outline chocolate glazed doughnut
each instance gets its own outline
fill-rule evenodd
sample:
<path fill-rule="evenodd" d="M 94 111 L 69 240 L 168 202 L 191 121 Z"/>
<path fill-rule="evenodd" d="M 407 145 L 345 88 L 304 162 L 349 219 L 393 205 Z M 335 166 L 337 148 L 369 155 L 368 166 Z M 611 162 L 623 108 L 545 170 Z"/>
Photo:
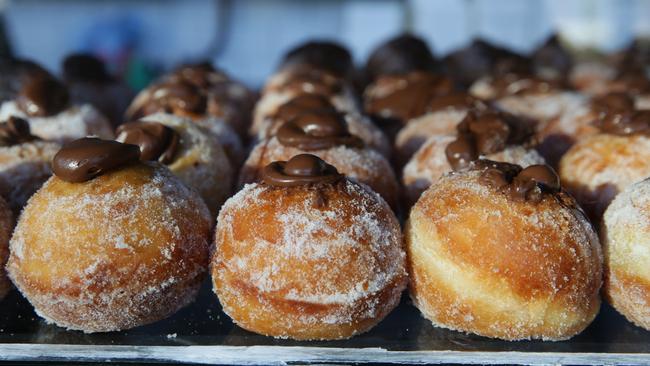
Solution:
<path fill-rule="evenodd" d="M 360 138 L 350 134 L 345 118 L 341 113 L 328 111 L 306 111 L 287 122 L 279 128 L 276 136 L 258 143 L 251 152 L 241 171 L 239 180 L 240 186 L 244 184 L 259 181 L 264 167 L 274 161 L 287 160 L 296 155 L 308 152 L 334 164 L 340 172 L 352 179 L 369 186 L 383 197 L 392 207 L 397 208 L 398 194 L 398 184 L 388 161 L 379 153 L 372 149 L 366 148 L 363 142 Z"/>
<path fill-rule="evenodd" d="M 397 219 L 385 202 L 365 186 L 349 180 L 330 165 L 314 155 L 300 154 L 287 161 L 273 162 L 264 168 L 261 182 L 247 185 L 224 204 L 217 221 L 214 252 L 211 267 L 214 290 L 225 312 L 240 326 L 253 332 L 276 337 L 304 340 L 346 339 L 372 328 L 395 307 L 406 284 L 405 261 Z"/>

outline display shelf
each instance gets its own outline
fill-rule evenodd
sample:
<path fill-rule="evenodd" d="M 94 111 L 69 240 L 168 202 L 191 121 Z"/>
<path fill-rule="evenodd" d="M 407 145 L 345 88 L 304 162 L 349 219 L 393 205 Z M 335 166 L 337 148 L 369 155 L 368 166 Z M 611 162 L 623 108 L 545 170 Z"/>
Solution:
<path fill-rule="evenodd" d="M 92 334 L 66 330 L 46 323 L 35 315 L 31 306 L 15 290 L 0 305 L 0 361 L 131 361 L 180 362 L 212 364 L 366 363 L 400 363 L 413 364 L 436 363 L 497 364 L 575 364 L 650 365 L 650 333 L 631 324 L 610 307 L 604 304 L 600 314 L 591 326 L 581 334 L 567 341 L 559 342 L 525 341 L 505 342 L 433 327 L 405 297 L 399 307 L 371 331 L 348 340 L 336 341 L 301 342 L 260 336 L 237 327 L 220 309 L 217 299 L 206 284 L 200 293 L 197 301 L 168 319 L 146 326 L 123 332 Z"/>

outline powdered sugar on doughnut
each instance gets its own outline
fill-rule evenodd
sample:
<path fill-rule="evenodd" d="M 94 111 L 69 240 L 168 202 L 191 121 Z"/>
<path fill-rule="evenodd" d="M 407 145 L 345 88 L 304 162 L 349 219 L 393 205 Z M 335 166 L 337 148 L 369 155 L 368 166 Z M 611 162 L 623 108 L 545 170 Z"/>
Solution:
<path fill-rule="evenodd" d="M 114 136 L 112 128 L 108 120 L 103 116 L 93 107 L 87 104 L 79 106 L 73 106 L 68 108 L 57 115 L 44 117 L 29 117 L 17 107 L 16 103 L 12 101 L 6 101 L 0 107 L 0 121 L 4 121 L 13 116 L 21 117 L 27 120 L 30 125 L 31 133 L 45 140 L 53 141 L 64 143 L 76 139 L 88 136 L 95 136 L 106 139 L 112 139 Z"/>

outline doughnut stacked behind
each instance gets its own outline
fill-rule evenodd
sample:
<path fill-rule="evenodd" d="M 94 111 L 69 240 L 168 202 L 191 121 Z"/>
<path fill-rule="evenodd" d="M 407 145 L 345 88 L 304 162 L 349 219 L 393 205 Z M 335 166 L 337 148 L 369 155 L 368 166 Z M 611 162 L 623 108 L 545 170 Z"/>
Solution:
<path fill-rule="evenodd" d="M 605 212 L 601 229 L 601 239 L 604 247 L 605 259 L 605 293 L 609 302 L 630 321 L 637 325 L 646 329 L 650 329 L 650 274 L 648 270 L 650 262 L 649 248 L 650 244 L 650 181 L 647 179 L 630 186 L 617 196 Z"/>
<path fill-rule="evenodd" d="M 556 340 L 566 339 L 582 331 L 597 315 L 600 305 L 599 289 L 601 285 L 602 257 L 598 239 L 590 224 L 573 199 L 559 189 L 559 180 L 550 168 L 538 165 L 522 170 L 519 166 L 502 163 L 482 162 L 469 169 L 445 175 L 427 190 L 413 208 L 406 226 L 406 241 L 408 253 L 411 295 L 417 307 L 436 326 L 508 340 L 533 339 Z"/>

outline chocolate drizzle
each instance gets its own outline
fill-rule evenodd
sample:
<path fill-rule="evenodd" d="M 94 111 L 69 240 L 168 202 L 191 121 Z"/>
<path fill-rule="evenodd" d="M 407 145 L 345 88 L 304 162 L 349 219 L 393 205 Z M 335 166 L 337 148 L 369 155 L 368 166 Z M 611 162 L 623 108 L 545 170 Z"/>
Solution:
<path fill-rule="evenodd" d="M 500 97 L 512 95 L 526 95 L 543 94 L 558 90 L 565 89 L 566 85 L 562 82 L 558 80 L 553 80 L 545 79 L 530 75 L 513 73 L 498 76 L 493 78 L 491 84 L 496 92 L 497 97 Z"/>
<path fill-rule="evenodd" d="M 138 118 L 151 114 L 159 112 L 172 113 L 181 112 L 189 114 L 201 114 L 205 113 L 207 105 L 207 99 L 205 93 L 195 85 L 183 80 L 168 82 L 158 84 L 152 87 L 149 98 L 140 109 L 140 111 L 136 112 L 133 117 Z"/>
<path fill-rule="evenodd" d="M 30 133 L 30 127 L 28 122 L 18 117 L 11 116 L 4 122 L 0 124 L 0 146 L 6 147 L 32 141 L 38 138 Z"/>
<path fill-rule="evenodd" d="M 280 121 L 289 121 L 295 118 L 300 114 L 306 111 L 327 112 L 333 113 L 337 111 L 327 97 L 315 94 L 301 94 L 285 103 L 280 106 L 273 115 L 273 119 Z"/>
<path fill-rule="evenodd" d="M 285 146 L 295 147 L 299 149 L 308 151 L 326 149 L 336 146 L 362 147 L 364 143 L 357 137 L 352 135 L 348 132 L 347 125 L 343 114 L 336 112 L 304 112 L 291 120 L 283 124 L 278 130 L 276 136 L 279 142 Z"/>
<path fill-rule="evenodd" d="M 180 138 L 178 134 L 174 129 L 157 122 L 145 122 L 139 121 L 124 124 L 118 127 L 116 132 L 117 138 L 116 140 L 120 142 L 139 146 L 140 150 L 140 159 L 144 161 L 157 161 L 163 164 L 170 164 L 173 160 L 178 148 Z"/>
<path fill-rule="evenodd" d="M 310 68 L 303 66 L 297 66 L 289 69 L 287 78 L 278 87 L 280 91 L 287 92 L 294 95 L 307 94 L 316 94 L 330 97 L 339 94 L 343 91 L 344 85 L 343 80 L 335 75 L 319 69 Z"/>
<path fill-rule="evenodd" d="M 453 170 L 457 170 L 467 167 L 470 163 L 482 156 L 496 153 L 502 151 L 509 145 L 517 145 L 525 143 L 530 139 L 534 132 L 533 125 L 508 114 L 496 111 L 482 112 L 473 110 L 469 112 L 457 127 L 457 138 L 446 147 L 445 151 L 447 159 Z"/>
<path fill-rule="evenodd" d="M 426 112 L 430 102 L 434 97 L 448 94 L 453 91 L 453 82 L 448 78 L 427 72 L 414 72 L 404 75 L 394 75 L 379 77 L 366 94 L 365 109 L 369 115 L 385 119 L 394 119 L 404 123 L 413 118 L 420 116 Z M 389 89 L 388 93 L 381 92 L 382 89 Z"/>
<path fill-rule="evenodd" d="M 632 135 L 641 134 L 650 135 L 650 110 L 639 110 L 635 111 L 630 111 L 611 113 L 602 113 L 597 124 L 602 132 L 617 135 Z"/>
<path fill-rule="evenodd" d="M 484 109 L 488 107 L 483 102 L 469 94 L 464 92 L 458 92 L 434 97 L 429 103 L 427 107 L 427 112 L 435 112 L 450 108 Z"/>
<path fill-rule="evenodd" d="M 264 168 L 262 174 L 263 182 L 271 186 L 286 187 L 314 184 L 332 184 L 342 179 L 343 177 L 334 166 L 328 164 L 318 157 L 310 154 L 301 154 L 293 157 L 287 162 L 280 161 L 271 163 Z"/>
<path fill-rule="evenodd" d="M 53 158 L 52 167 L 54 174 L 61 179 L 68 182 L 76 183 L 90 180 L 98 176 L 138 161 L 140 156 L 140 151 L 139 147 L 135 145 L 125 144 L 115 141 L 103 140 L 96 138 L 82 138 L 66 144 L 62 148 Z"/>
<path fill-rule="evenodd" d="M 617 113 L 630 111 L 634 110 L 635 106 L 635 101 L 633 97 L 627 93 L 619 92 L 613 92 L 600 97 L 596 98 L 592 101 L 592 106 L 598 111 L 602 113 Z"/>
<path fill-rule="evenodd" d="M 64 110 L 69 105 L 69 94 L 67 88 L 60 82 L 53 77 L 46 75 L 37 74 L 33 76 L 30 76 L 21 89 L 16 99 L 18 107 L 26 114 L 31 117 L 43 117 L 56 115 Z"/>
<path fill-rule="evenodd" d="M 479 182 L 494 188 L 505 194 L 511 199 L 517 201 L 529 201 L 535 203 L 541 202 L 545 194 L 555 194 L 561 191 L 560 181 L 558 175 L 553 169 L 546 165 L 532 165 L 523 169 L 518 165 L 491 161 L 487 160 L 478 160 L 474 167 L 484 170 L 479 178 Z"/>

